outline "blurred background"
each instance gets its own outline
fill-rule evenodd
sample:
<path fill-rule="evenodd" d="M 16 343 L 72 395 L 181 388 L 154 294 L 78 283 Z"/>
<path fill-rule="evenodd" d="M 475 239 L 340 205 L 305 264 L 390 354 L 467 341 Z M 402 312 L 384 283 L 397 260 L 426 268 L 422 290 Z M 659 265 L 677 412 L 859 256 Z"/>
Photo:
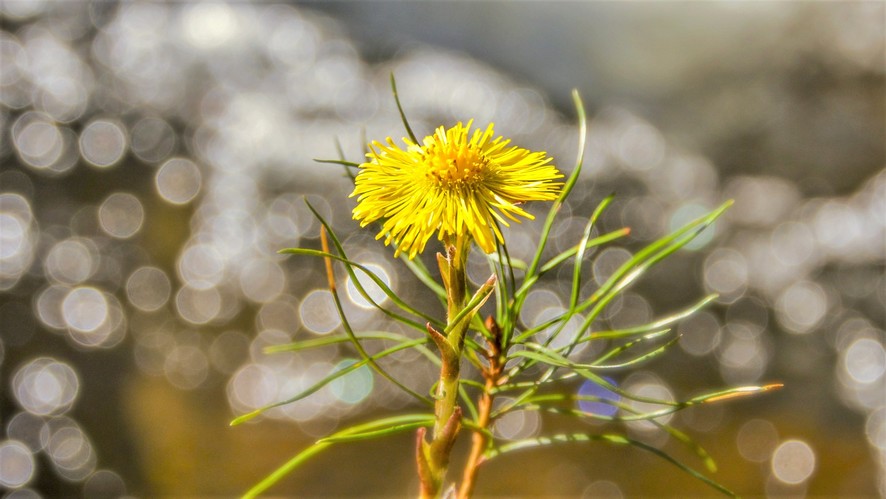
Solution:
<path fill-rule="evenodd" d="M 256 423 L 229 429 L 232 417 L 292 395 L 356 357 L 348 348 L 266 356 L 263 347 L 328 334 L 339 327 L 319 261 L 276 255 L 283 247 L 318 247 L 318 225 L 302 202 L 305 197 L 332 223 L 348 251 L 428 312 L 443 314 L 393 254 L 350 220 L 350 182 L 338 166 L 317 164 L 313 158 L 337 158 L 336 139 L 348 160 L 360 161 L 364 140 L 404 136 L 389 89 L 389 74 L 396 74 L 402 102 L 418 135 L 457 121 L 496 122 L 496 131 L 526 148 L 547 151 L 564 172 L 572 170 L 577 139 L 570 89 L 579 88 L 592 116 L 582 180 L 555 228 L 551 252 L 576 244 L 586 219 L 603 196 L 618 193 L 599 230 L 632 227 L 631 239 L 588 255 L 591 291 L 636 249 L 732 197 L 737 203 L 714 229 L 664 263 L 610 307 L 596 328 L 629 326 L 693 303 L 710 291 L 722 295 L 711 307 L 678 325 L 679 348 L 613 379 L 628 390 L 680 399 L 725 385 L 785 382 L 782 391 L 676 415 L 669 421 L 698 439 L 721 466 L 713 478 L 748 497 L 873 497 L 886 495 L 886 282 L 885 3 L 751 2 L 672 3 L 492 2 L 171 3 L 0 1 L 0 432 L 0 487 L 5 497 L 235 496 L 321 435 L 377 414 L 415 410 L 409 398 L 363 369 L 304 400 L 273 411 Z M 715 491 L 640 450 L 589 444 L 508 456 L 483 468 L 478 495 L 601 497 L 712 495 Z M 293 496 L 408 496 L 414 493 L 411 435 L 333 448 L 285 480 L 276 493 Z M 521 320 L 530 326 L 563 309 L 564 283 L 553 275 L 534 292 Z M 339 272 L 355 328 L 400 331 L 369 306 Z M 501 438 L 525 438 L 563 424 L 528 412 L 504 420 L 494 429 Z M 433 382 L 435 370 L 409 351 L 385 364 L 421 392 Z M 702 468 L 691 454 L 646 425 L 627 425 L 621 430 Z M 525 222 L 506 233 L 514 254 L 529 253 L 541 223 Z M 486 280 L 479 257 L 470 278 Z"/>

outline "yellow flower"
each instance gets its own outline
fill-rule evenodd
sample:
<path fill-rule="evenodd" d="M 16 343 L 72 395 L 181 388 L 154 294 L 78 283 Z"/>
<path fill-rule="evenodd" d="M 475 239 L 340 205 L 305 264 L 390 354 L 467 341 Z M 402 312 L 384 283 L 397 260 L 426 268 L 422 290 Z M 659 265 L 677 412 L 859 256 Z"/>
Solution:
<path fill-rule="evenodd" d="M 471 132 L 471 121 L 464 127 L 461 122 L 451 128 L 439 127 L 432 136 L 425 137 L 422 146 L 404 138 L 406 149 L 400 149 L 389 136 L 385 144 L 375 141 L 371 143 L 366 163 L 361 164 L 352 196 L 359 197 L 352 216 L 363 226 L 382 219 L 382 228 L 376 238 L 386 237 L 385 244 L 396 244 L 395 256 L 406 252 L 410 258 L 423 251 L 428 240 L 435 232 L 441 241 L 454 243 L 455 239 L 470 236 L 484 252 L 491 253 L 504 240 L 496 222 L 508 227 L 508 219 L 519 222 L 515 215 L 533 219 L 532 215 L 521 208 L 520 204 L 528 201 L 556 199 L 563 184 L 554 180 L 562 177 L 545 152 L 534 152 L 508 145 L 510 141 L 499 137 L 493 138 L 493 125 Z"/>

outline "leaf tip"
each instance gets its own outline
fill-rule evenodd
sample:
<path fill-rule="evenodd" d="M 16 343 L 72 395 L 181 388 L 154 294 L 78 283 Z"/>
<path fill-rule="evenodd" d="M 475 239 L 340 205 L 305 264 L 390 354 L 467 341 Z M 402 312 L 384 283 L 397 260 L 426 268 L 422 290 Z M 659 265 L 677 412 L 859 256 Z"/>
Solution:
<path fill-rule="evenodd" d="M 497 282 L 497 278 L 496 274 L 492 274 L 485 282 L 483 285 L 484 288 L 490 288 L 494 286 Z"/>
<path fill-rule="evenodd" d="M 239 425 L 250 420 L 259 415 L 262 411 L 258 409 L 245 414 L 238 417 L 231 421 L 229 424 L 231 427 Z"/>
<path fill-rule="evenodd" d="M 752 386 L 740 387 L 726 393 L 706 399 L 703 403 L 710 403 L 733 399 L 747 396 L 766 392 L 782 388 L 785 384 L 781 383 L 772 383 L 761 386 Z"/>

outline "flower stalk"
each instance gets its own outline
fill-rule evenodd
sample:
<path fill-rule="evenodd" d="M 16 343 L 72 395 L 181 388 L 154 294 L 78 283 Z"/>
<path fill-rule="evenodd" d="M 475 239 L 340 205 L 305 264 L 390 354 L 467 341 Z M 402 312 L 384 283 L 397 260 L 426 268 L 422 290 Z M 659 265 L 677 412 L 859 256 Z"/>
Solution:
<path fill-rule="evenodd" d="M 447 326 L 442 334 L 427 323 L 427 332 L 440 352 L 441 364 L 440 378 L 437 384 L 433 433 L 430 443 L 426 443 L 424 428 L 418 430 L 417 462 L 421 484 L 420 498 L 431 498 L 438 497 L 448 466 L 450 452 L 460 428 L 461 411 L 457 404 L 461 360 L 465 334 L 474 312 L 469 306 L 479 299 L 480 303 L 473 307 L 477 310 L 491 293 L 494 284 L 484 285 L 470 302 L 466 301 L 467 287 L 465 270 L 467 256 L 470 246 L 470 238 L 462 235 L 446 245 L 446 255 L 438 253 L 437 260 L 447 297 Z"/>

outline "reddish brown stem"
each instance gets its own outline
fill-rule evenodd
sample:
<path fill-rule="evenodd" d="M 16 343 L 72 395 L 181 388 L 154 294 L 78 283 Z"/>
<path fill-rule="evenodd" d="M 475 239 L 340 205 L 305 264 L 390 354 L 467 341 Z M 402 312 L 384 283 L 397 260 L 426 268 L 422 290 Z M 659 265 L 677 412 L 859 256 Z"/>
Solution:
<path fill-rule="evenodd" d="M 488 343 L 487 359 L 489 360 L 489 366 L 482 371 L 486 380 L 483 392 L 479 398 L 477 407 L 478 411 L 477 426 L 483 430 L 490 430 L 492 408 L 494 399 L 493 390 L 500 383 L 503 370 L 503 365 L 501 361 L 501 330 L 493 318 L 489 316 L 486 321 L 487 328 L 491 333 L 491 338 Z M 470 453 L 463 472 L 462 482 L 457 495 L 458 499 L 467 499 L 472 495 L 480 465 L 483 463 L 483 455 L 489 443 L 489 434 L 482 431 L 475 431 L 472 436 L 472 444 Z"/>
<path fill-rule="evenodd" d="M 461 485 L 458 491 L 458 499 L 466 499 L 470 497 L 473 492 L 479 468 L 483 460 L 483 454 L 488 444 L 488 435 L 480 431 L 475 431 L 472 436 L 472 444 L 470 453 L 467 461 L 465 465 Z M 478 403 L 478 426 L 483 429 L 489 427 L 492 404 L 494 397 L 490 392 L 494 385 L 492 379 L 487 379 L 485 389 Z"/>

